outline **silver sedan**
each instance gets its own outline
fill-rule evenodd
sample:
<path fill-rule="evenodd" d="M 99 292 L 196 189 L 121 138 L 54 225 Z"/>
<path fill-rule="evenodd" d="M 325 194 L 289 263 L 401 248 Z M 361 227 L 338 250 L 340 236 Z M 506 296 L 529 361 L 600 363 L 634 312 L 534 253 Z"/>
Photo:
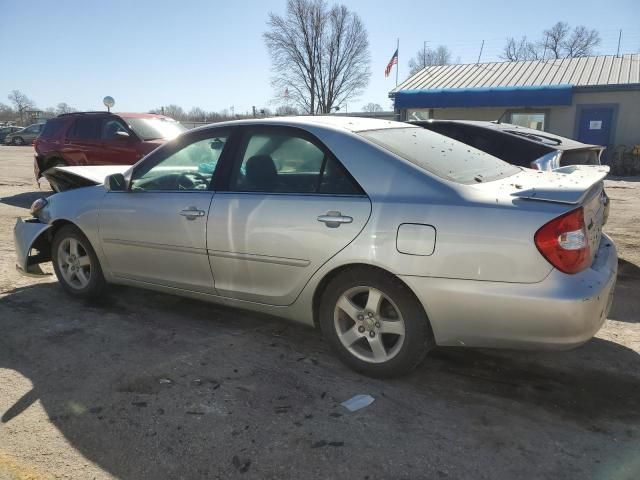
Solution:
<path fill-rule="evenodd" d="M 110 282 L 147 288 L 277 315 L 320 328 L 339 357 L 354 370 L 375 376 L 394 376 L 412 370 L 435 345 L 520 348 L 570 348 L 586 342 L 598 331 L 608 314 L 616 275 L 617 256 L 614 244 L 601 230 L 608 210 L 602 186 L 607 167 L 570 166 L 553 173 L 517 168 L 478 150 L 428 130 L 398 122 L 342 117 L 300 117 L 223 123 L 189 131 L 145 157 L 133 167 L 58 167 L 47 177 L 65 191 L 34 202 L 32 219 L 17 221 L 15 238 L 19 269 L 32 271 L 38 263 L 51 261 L 62 288 L 75 297 L 96 297 Z"/>

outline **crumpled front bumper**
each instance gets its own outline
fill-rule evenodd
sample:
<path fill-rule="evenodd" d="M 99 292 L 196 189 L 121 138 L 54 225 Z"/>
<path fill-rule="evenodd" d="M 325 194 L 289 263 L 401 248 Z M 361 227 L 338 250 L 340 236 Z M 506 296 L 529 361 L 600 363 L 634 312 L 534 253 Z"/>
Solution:
<path fill-rule="evenodd" d="M 53 225 L 42 223 L 36 218 L 26 220 L 18 218 L 14 227 L 14 242 L 17 259 L 16 266 L 21 272 L 31 274 L 38 273 L 32 268 L 38 264 L 50 260 L 50 251 L 46 248 L 49 244 L 46 240 L 45 232 Z M 33 249 L 38 249 L 38 253 L 32 255 Z"/>

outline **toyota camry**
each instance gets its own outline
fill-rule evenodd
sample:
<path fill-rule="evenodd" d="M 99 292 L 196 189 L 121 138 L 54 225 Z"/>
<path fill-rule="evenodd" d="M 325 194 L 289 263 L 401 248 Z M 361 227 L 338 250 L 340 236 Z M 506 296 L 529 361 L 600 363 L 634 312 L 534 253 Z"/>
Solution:
<path fill-rule="evenodd" d="M 550 173 L 513 166 L 472 147 L 420 127 L 397 122 L 332 116 L 267 119 L 220 123 L 185 132 L 131 166 L 56 167 L 44 175 L 62 191 L 32 205 L 33 218 L 18 219 L 14 234 L 19 268 L 29 273 L 50 260 L 62 288 L 75 298 L 100 296 L 109 283 L 147 288 L 271 314 L 318 327 L 341 360 L 358 372 L 381 377 L 400 375 L 416 367 L 434 346 L 500 347 L 522 349 L 572 348 L 589 340 L 603 324 L 611 304 L 617 268 L 617 254 L 612 240 L 601 232 L 609 208 L 602 191 L 606 166 L 567 166 Z"/>

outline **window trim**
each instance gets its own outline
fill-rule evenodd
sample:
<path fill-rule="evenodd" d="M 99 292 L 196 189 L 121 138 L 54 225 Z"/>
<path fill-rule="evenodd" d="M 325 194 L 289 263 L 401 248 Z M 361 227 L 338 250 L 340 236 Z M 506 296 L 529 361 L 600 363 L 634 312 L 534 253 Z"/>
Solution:
<path fill-rule="evenodd" d="M 316 196 L 367 197 L 366 192 L 344 165 L 322 141 L 305 129 L 286 125 L 276 125 L 256 124 L 238 127 L 237 136 L 230 152 L 223 172 L 224 178 L 224 183 L 218 191 L 226 193 L 257 195 Z M 315 192 L 281 192 L 247 191 L 231 189 L 234 173 L 241 166 L 249 137 L 255 134 L 275 134 L 299 137 L 311 143 L 324 153 L 324 157 Z M 321 193 L 319 189 L 328 159 L 334 161 L 353 185 L 361 193 L 349 194 Z"/>

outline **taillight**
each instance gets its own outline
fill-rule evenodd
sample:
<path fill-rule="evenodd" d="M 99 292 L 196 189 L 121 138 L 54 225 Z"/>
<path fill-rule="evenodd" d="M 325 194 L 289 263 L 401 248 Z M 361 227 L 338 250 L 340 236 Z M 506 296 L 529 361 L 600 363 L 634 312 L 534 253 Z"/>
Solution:
<path fill-rule="evenodd" d="M 585 227 L 583 207 L 581 207 L 552 220 L 539 229 L 534 236 L 535 244 L 543 256 L 556 268 L 565 273 L 572 274 L 580 272 L 589 266 L 590 254 L 586 226 Z"/>

